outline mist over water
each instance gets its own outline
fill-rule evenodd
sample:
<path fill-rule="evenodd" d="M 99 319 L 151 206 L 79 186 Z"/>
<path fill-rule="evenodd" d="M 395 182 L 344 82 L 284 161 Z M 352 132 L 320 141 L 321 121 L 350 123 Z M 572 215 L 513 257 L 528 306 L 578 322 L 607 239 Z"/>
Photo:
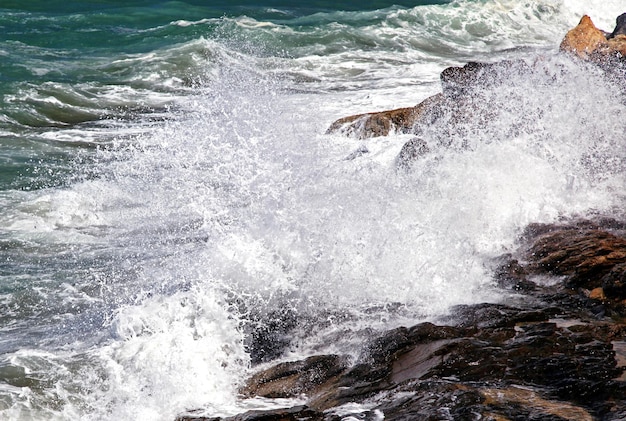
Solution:
<path fill-rule="evenodd" d="M 76 57 L 66 61 L 44 59 L 49 77 L 38 76 L 32 56 L 14 57 L 33 74 L 2 85 L 1 163 L 11 171 L 0 174 L 0 416 L 7 419 L 170 420 L 182 411 L 202 407 L 212 416 L 273 404 L 269 402 L 237 400 L 236 389 L 250 369 L 255 332 L 277 330 L 286 359 L 322 350 L 358 354 L 361 341 L 376 330 L 434 319 L 456 304 L 507 300 L 491 279 L 492 259 L 515 249 L 517 238 L 528 223 L 599 214 L 621 217 L 624 201 L 624 161 L 625 105 L 617 83 L 595 69 L 555 53 L 562 36 L 586 12 L 600 28 L 610 29 L 622 6 L 616 3 L 464 1 L 434 5 L 361 11 L 327 11 L 290 17 L 286 12 L 224 18 L 191 13 L 147 29 L 149 41 L 136 34 L 132 51 L 90 49 L 87 55 L 101 55 L 100 60 L 85 65 L 71 49 L 54 47 Z M 511 85 L 475 89 L 476 108 L 492 116 L 485 125 L 433 125 L 422 132 L 431 151 L 406 171 L 398 168 L 395 157 L 411 136 L 398 134 L 364 141 L 323 133 L 332 121 L 347 114 L 413 105 L 440 90 L 438 75 L 443 68 L 470 60 L 522 58 L 540 72 L 510 76 Z"/>

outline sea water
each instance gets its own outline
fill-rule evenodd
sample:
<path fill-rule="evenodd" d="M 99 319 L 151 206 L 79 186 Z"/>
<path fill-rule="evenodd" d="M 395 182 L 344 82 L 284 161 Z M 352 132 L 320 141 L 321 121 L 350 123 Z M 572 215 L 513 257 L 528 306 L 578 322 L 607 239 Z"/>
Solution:
<path fill-rule="evenodd" d="M 537 0 L 524 2 L 501 0 L 335 2 L 225 2 L 136 0 L 80 2 L 3 0 L 0 9 L 0 420 L 172 420 L 183 411 L 201 408 L 212 417 L 285 403 L 237 398 L 237 389 L 258 360 L 298 358 L 325 351 L 358 356 L 362 342 L 382 329 L 436 319 L 458 304 L 503 301 L 510 295 L 495 286 L 491 274 L 494 258 L 515 250 L 520 233 L 528 223 L 598 215 L 623 217 L 626 107 L 617 84 L 594 68 L 558 54 L 558 43 L 586 12 L 600 28 L 611 32 L 616 16 L 626 11 L 622 1 Z M 491 114 L 485 127 L 433 125 L 422 134 L 432 151 L 404 171 L 397 166 L 397 154 L 411 135 L 399 134 L 367 140 L 324 134 L 331 122 L 345 115 L 411 106 L 440 91 L 439 72 L 472 61 L 494 62 L 503 59 L 523 59 L 542 71 L 514 77 L 509 87 L 483 89 L 476 97 L 477 108 Z M 260 331 L 280 345 L 274 354 L 254 355 Z"/>

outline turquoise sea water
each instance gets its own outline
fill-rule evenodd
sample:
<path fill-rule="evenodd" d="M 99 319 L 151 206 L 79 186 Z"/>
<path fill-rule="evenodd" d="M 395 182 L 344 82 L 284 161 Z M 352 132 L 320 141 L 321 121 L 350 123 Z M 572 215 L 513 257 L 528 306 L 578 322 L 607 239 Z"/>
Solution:
<path fill-rule="evenodd" d="M 587 12 L 602 29 L 611 30 L 616 16 L 625 11 L 620 1 L 535 0 L 526 2 L 486 0 L 363 2 L 337 1 L 291 2 L 125 1 L 0 1 L 0 420 L 171 420 L 186 410 L 203 407 L 209 415 L 230 414 L 277 403 L 237 398 L 236 389 L 253 364 L 250 349 L 255 332 L 270 331 L 284 347 L 282 359 L 324 350 L 357 354 L 363 337 L 373 330 L 435 318 L 456 304 L 507 299 L 490 281 L 490 259 L 515 248 L 516 238 L 527 223 L 603 212 L 620 218 L 624 203 L 624 106 L 612 81 L 556 52 L 562 36 Z M 517 92 L 484 92 L 479 106 L 490 107 L 495 118 L 483 132 L 470 127 L 451 136 L 450 144 L 472 144 L 470 150 L 438 150 L 408 173 L 397 172 L 395 158 L 409 135 L 393 134 L 387 138 L 365 141 L 324 134 L 331 121 L 346 115 L 413 105 L 440 90 L 439 72 L 450 65 L 515 58 L 545 65 L 545 79 L 517 80 Z M 566 75 L 557 87 L 547 83 L 558 75 Z"/>

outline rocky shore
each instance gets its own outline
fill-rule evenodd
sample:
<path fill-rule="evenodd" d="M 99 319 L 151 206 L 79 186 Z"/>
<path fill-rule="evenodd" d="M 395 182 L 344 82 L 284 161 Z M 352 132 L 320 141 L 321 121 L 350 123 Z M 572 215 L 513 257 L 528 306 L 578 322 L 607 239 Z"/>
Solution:
<path fill-rule="evenodd" d="M 359 406 L 351 419 L 390 420 L 626 420 L 626 322 L 626 223 L 608 219 L 530 225 L 523 236 L 523 244 L 516 254 L 502 256 L 494 265 L 494 277 L 498 284 L 519 294 L 517 304 L 484 304 L 456 307 L 449 318 L 437 324 L 423 323 L 386 332 L 364 344 L 363 351 L 356 363 L 341 355 L 318 355 L 299 361 L 281 363 L 253 375 L 241 391 L 243 397 L 293 398 L 307 395 L 306 405 L 268 411 L 251 411 L 223 421 L 281 420 L 345 420 L 355 403 Z M 190 414 L 179 416 L 178 421 L 220 420 Z"/>
<path fill-rule="evenodd" d="M 552 224 L 531 224 L 525 230 L 514 253 L 501 256 L 493 262 L 493 281 L 511 292 L 512 299 L 506 303 L 457 306 L 445 320 L 389 330 L 369 339 L 356 360 L 346 355 L 317 355 L 299 361 L 283 362 L 255 373 L 240 390 L 241 397 L 302 398 L 306 404 L 276 410 L 252 411 L 228 418 L 211 418 L 192 412 L 179 415 L 178 421 L 404 420 L 626 420 L 626 226 L 626 222 L 599 216 L 591 219 L 571 219 Z M 328 131 L 363 138 L 388 135 L 392 131 L 415 134 L 414 138 L 405 144 L 398 158 L 399 165 L 406 166 L 429 151 L 429 146 L 419 135 L 436 121 L 444 121 L 449 131 L 469 119 L 478 125 L 488 124 L 489 115 L 474 112 L 475 87 L 508 84 L 512 73 L 530 73 L 541 70 L 541 62 L 505 61 L 491 64 L 475 63 L 447 69 L 441 74 L 442 92 L 413 107 L 343 118 L 332 124 Z M 598 30 L 587 16 L 566 35 L 560 47 L 563 52 L 600 68 L 611 78 L 626 76 L 626 17 L 626 13 L 618 18 L 615 30 L 609 33 Z M 442 134 L 438 141 L 445 143 L 446 135 Z"/>

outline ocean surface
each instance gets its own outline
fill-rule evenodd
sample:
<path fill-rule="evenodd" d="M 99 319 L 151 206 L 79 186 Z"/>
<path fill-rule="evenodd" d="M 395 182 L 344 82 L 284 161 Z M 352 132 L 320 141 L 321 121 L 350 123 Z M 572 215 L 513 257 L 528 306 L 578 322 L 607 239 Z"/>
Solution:
<path fill-rule="evenodd" d="M 503 301 L 512 297 L 495 287 L 491 273 L 494 257 L 514 251 L 520 234 L 528 223 L 602 214 L 621 218 L 626 204 L 626 107 L 613 85 L 592 68 L 558 54 L 560 39 L 587 12 L 597 26 L 611 32 L 616 17 L 626 9 L 623 0 L 288 1 L 0 0 L 0 420 L 172 420 L 183 411 L 200 408 L 213 417 L 280 404 L 274 400 L 240 400 L 235 392 L 256 361 L 251 350 L 263 335 L 283 346 L 282 359 L 296 358 L 321 351 L 358 354 L 361 342 L 378 330 L 440 318 L 456 304 Z M 480 106 L 494 112 L 488 131 L 460 130 L 450 134 L 449 143 L 472 147 L 438 149 L 407 171 L 399 171 L 395 159 L 410 135 L 396 134 L 366 141 L 324 133 L 332 121 L 347 115 L 414 105 L 441 90 L 438 74 L 446 67 L 508 58 L 541 61 L 546 76 L 516 80 L 516 91 L 487 91 Z"/>

